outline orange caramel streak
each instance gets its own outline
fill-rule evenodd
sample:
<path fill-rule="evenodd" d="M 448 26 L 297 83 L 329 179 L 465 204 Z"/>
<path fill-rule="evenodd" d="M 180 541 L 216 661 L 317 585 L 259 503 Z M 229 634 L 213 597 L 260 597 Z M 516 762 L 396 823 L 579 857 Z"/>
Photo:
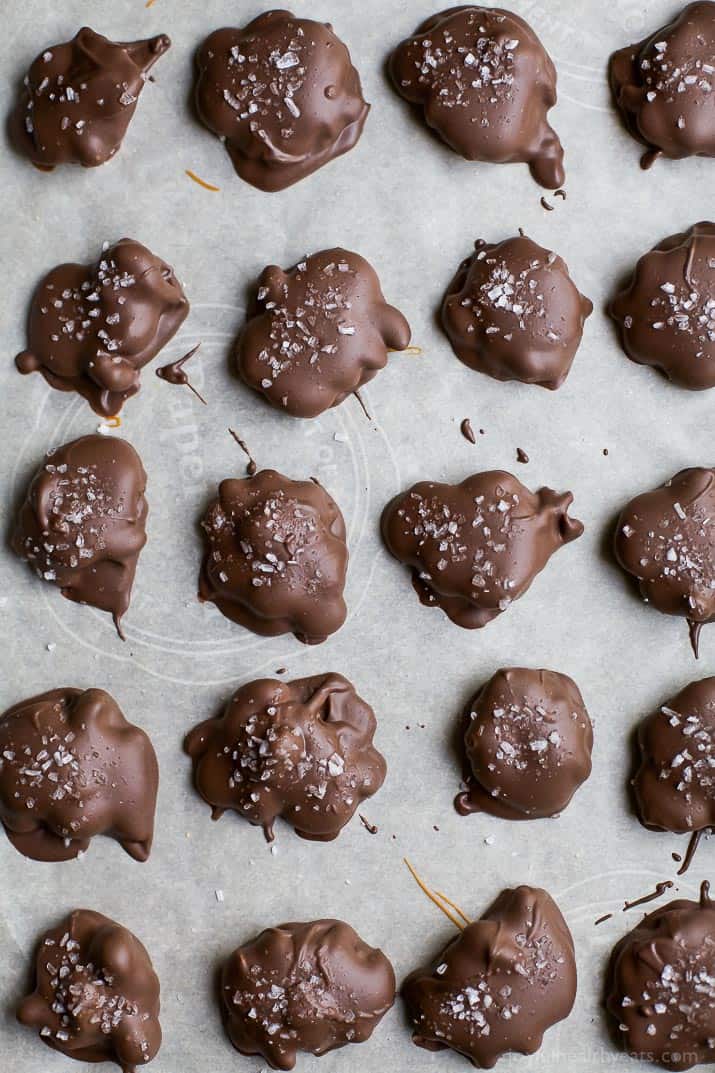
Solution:
<path fill-rule="evenodd" d="M 460 931 L 464 930 L 465 924 L 457 917 L 452 914 L 441 901 L 439 896 L 432 891 L 429 888 L 420 877 L 408 859 L 404 858 L 404 862 L 415 881 L 423 892 L 437 907 Z M 468 919 L 464 915 L 460 910 L 457 910 L 461 917 L 469 923 Z M 450 905 L 454 905 L 445 898 L 443 900 Z"/>
<path fill-rule="evenodd" d="M 185 169 L 185 174 L 196 183 L 203 188 L 212 192 L 218 192 L 220 188 L 202 179 L 189 169 Z"/>

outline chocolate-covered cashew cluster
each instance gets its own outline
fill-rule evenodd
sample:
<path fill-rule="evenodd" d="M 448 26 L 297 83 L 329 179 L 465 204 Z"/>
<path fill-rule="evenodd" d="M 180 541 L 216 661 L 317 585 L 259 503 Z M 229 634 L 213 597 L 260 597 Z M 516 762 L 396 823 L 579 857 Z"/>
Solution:
<path fill-rule="evenodd" d="M 146 541 L 147 502 L 144 496 L 146 477 L 139 455 L 126 440 L 101 435 L 88 435 L 51 451 L 31 482 L 16 519 L 12 539 L 12 547 L 16 554 L 32 566 L 40 578 L 58 586 L 64 598 L 110 612 L 121 637 L 121 618 L 129 606 L 138 557 Z"/>
<path fill-rule="evenodd" d="M 711 1063 L 715 1058 L 715 908 L 708 895 L 709 884 L 703 883 L 700 901 L 677 900 L 660 907 L 646 917 L 616 945 L 611 960 L 607 1006 L 618 1025 L 625 1049 L 632 1057 L 647 1058 L 673 1071 L 687 1070 L 699 1063 Z"/>
<path fill-rule="evenodd" d="M 253 941 L 236 949 L 224 965 L 221 981 L 221 993 L 225 1023 L 233 1046 L 244 1055 L 260 1055 L 275 1070 L 293 1070 L 299 1052 L 322 1056 L 335 1049 L 367 1040 L 395 1001 L 395 978 L 392 966 L 381 950 L 369 947 L 349 925 L 339 920 L 328 919 L 304 923 L 290 923 L 267 929 Z"/>
<path fill-rule="evenodd" d="M 467 705 L 464 718 L 465 781 L 468 788 L 457 796 L 455 806 L 462 815 L 483 812 L 505 819 L 520 820 L 556 816 L 565 809 L 576 791 L 590 775 L 593 728 L 580 691 L 571 678 L 553 671 L 509 668 L 498 671 Z"/>
<path fill-rule="evenodd" d="M 347 612 L 343 596 L 348 558 L 345 523 L 337 505 L 317 481 L 293 481 L 272 470 L 264 470 L 246 479 L 230 479 L 220 482 L 217 499 L 210 505 L 202 521 L 206 548 L 199 583 L 200 599 L 212 601 L 225 616 L 256 633 L 271 636 L 292 632 L 306 644 L 320 643 L 343 625 Z"/>
<path fill-rule="evenodd" d="M 152 845 L 159 769 L 151 741 L 142 730 L 127 721 L 113 697 L 101 689 L 62 688 L 22 701 L 0 716 L 0 818 L 13 845 L 26 856 L 41 861 L 70 860 L 85 852 L 93 836 L 105 834 L 115 838 L 132 858 L 146 862 Z"/>
<path fill-rule="evenodd" d="M 352 63 L 347 47 L 334 33 L 331 25 L 297 17 L 286 10 L 268 10 L 242 29 L 226 28 L 215 31 L 202 44 L 197 54 L 196 109 L 203 123 L 222 139 L 239 176 L 263 191 L 281 191 L 353 148 L 359 139 L 370 108 L 363 99 L 359 75 Z"/>
<path fill-rule="evenodd" d="M 247 321 L 236 345 L 236 364 L 242 379 L 276 408 L 297 417 L 313 417 L 336 405 L 372 379 L 386 365 L 389 350 L 404 350 L 410 343 L 410 328 L 402 313 L 385 302 L 377 275 L 369 263 L 357 254 L 338 248 L 315 253 L 286 272 L 276 266 L 269 266 L 262 272 Z"/>
<path fill-rule="evenodd" d="M 640 165 L 646 169 L 660 156 L 676 159 L 697 155 L 715 157 L 715 2 L 699 0 L 686 6 L 674 20 L 655 31 L 642 41 L 614 53 L 610 61 L 610 81 L 615 102 L 630 133 L 647 148 Z"/>
<path fill-rule="evenodd" d="M 415 34 L 398 45 L 391 57 L 390 70 L 396 89 L 406 100 L 423 109 L 426 123 L 456 152 L 468 160 L 494 163 L 527 162 L 535 181 L 552 190 L 564 184 L 563 151 L 559 138 L 547 121 L 547 112 L 556 102 L 556 72 L 552 62 L 532 28 L 521 17 L 503 9 L 466 5 L 445 10 L 421 23 Z"/>
<path fill-rule="evenodd" d="M 641 257 L 629 283 L 611 302 L 610 313 L 619 326 L 623 349 L 632 361 L 657 368 L 676 384 L 691 391 L 715 387 L 715 224 L 703 221 L 681 233 L 669 237 Z"/>
<path fill-rule="evenodd" d="M 449 287 L 442 306 L 442 322 L 456 355 L 468 366 L 502 381 L 515 380 L 552 389 L 559 388 L 567 376 L 582 337 L 585 320 L 593 310 L 592 302 L 580 293 L 569 276 L 568 268 L 563 259 L 522 234 L 495 244 L 477 241 L 474 253 L 462 263 Z"/>
<path fill-rule="evenodd" d="M 633 782 L 640 817 L 644 825 L 652 829 L 691 834 L 715 826 L 715 678 L 710 677 L 691 683 L 644 720 L 638 730 L 640 764 Z"/>
<path fill-rule="evenodd" d="M 140 391 L 140 370 L 153 359 L 176 333 L 188 314 L 189 303 L 171 267 L 134 239 L 125 238 L 104 250 L 96 265 L 62 264 L 51 270 L 39 284 L 32 299 L 28 323 L 28 349 L 17 355 L 16 364 L 21 373 L 40 371 L 51 387 L 80 393 L 101 416 L 117 415 L 126 400 Z"/>
<path fill-rule="evenodd" d="M 440 607 L 456 625 L 471 629 L 486 626 L 525 593 L 556 550 L 583 534 L 583 525 L 567 515 L 573 496 L 569 493 L 559 494 L 545 487 L 534 494 L 514 476 L 502 470 L 473 474 L 458 485 L 420 482 L 395 498 L 384 510 L 382 521 L 383 539 L 392 555 L 410 568 L 414 587 L 423 605 Z"/>
<path fill-rule="evenodd" d="M 695 467 L 680 472 L 658 489 L 636 496 L 621 512 L 615 533 L 615 554 L 620 565 L 637 580 L 644 600 L 663 613 L 685 617 L 689 625 L 694 652 L 697 658 L 700 632 L 704 624 L 715 620 L 715 526 L 711 523 L 715 513 L 715 468 Z"/>
<path fill-rule="evenodd" d="M 402 994 L 413 1029 L 413 1043 L 435 1052 L 449 1048 L 467 1057 L 478 1068 L 490 1068 L 506 1053 L 534 1054 L 542 1045 L 544 1032 L 569 1015 L 576 996 L 576 968 L 572 935 L 557 905 L 546 891 L 526 886 L 503 891 L 482 918 L 467 925 L 430 965 L 411 974 L 403 985 Z"/>
<path fill-rule="evenodd" d="M 155 1057 L 161 1044 L 161 1028 L 159 1023 L 160 985 L 146 949 L 132 932 L 99 913 L 79 908 L 40 938 L 35 961 L 35 984 L 33 992 L 24 999 L 18 1008 L 18 1019 L 25 1025 L 37 1029 L 43 1043 L 66 1056 L 82 1062 L 114 1062 L 126 1073 L 136 1073 Z"/>
<path fill-rule="evenodd" d="M 199 793 L 212 807 L 212 818 L 218 819 L 230 808 L 264 830 L 267 841 L 273 841 L 275 820 L 282 816 L 303 838 L 320 841 L 333 841 L 363 801 L 377 792 L 385 779 L 386 763 L 372 743 L 377 723 L 372 709 L 357 695 L 351 683 L 339 674 L 327 674 L 286 683 L 268 678 L 248 683 L 234 694 L 222 715 L 197 725 L 186 738 L 185 747 L 194 764 L 194 782 Z"/>
<path fill-rule="evenodd" d="M 16 148 L 42 170 L 51 170 L 58 164 L 77 163 L 89 168 L 101 165 L 113 157 L 119 149 L 135 112 L 140 95 L 155 63 L 170 47 L 171 41 L 164 34 L 145 40 L 130 42 L 115 42 L 84 26 L 71 41 L 49 46 L 37 56 L 24 79 L 24 87 L 10 120 L 10 133 Z"/>

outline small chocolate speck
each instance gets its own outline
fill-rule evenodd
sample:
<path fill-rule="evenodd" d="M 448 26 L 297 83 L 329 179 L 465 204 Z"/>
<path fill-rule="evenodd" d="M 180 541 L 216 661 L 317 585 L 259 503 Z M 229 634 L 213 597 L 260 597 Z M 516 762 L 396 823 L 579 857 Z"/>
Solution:
<path fill-rule="evenodd" d="M 603 453 L 604 456 L 608 456 L 609 454 L 609 450 L 608 448 L 604 448 L 602 453 Z"/>
<path fill-rule="evenodd" d="M 463 437 L 472 444 L 476 444 L 476 439 L 469 417 L 462 420 L 460 426 L 460 430 Z M 483 434 L 483 429 L 479 432 Z"/>
<path fill-rule="evenodd" d="M 559 189 L 554 192 L 554 196 L 560 198 L 565 201 L 567 197 L 566 191 L 563 189 Z"/>
<path fill-rule="evenodd" d="M 359 817 L 362 824 L 367 831 L 372 835 L 378 834 L 379 828 L 375 825 L 370 822 L 364 815 L 360 814 Z"/>
<path fill-rule="evenodd" d="M 540 199 L 540 204 L 545 210 L 550 212 L 554 210 L 554 206 L 548 202 L 543 195 Z"/>
<path fill-rule="evenodd" d="M 517 462 L 525 464 L 529 462 L 529 456 L 522 448 L 518 447 L 516 453 Z"/>

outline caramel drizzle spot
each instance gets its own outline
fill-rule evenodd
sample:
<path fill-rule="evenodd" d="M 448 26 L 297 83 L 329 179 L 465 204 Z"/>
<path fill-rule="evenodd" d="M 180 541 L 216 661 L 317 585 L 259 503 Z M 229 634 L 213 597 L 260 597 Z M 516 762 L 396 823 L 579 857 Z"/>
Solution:
<path fill-rule="evenodd" d="M 185 169 L 185 173 L 189 178 L 203 188 L 212 192 L 219 192 L 221 188 L 202 179 L 189 169 Z"/>
<path fill-rule="evenodd" d="M 463 931 L 466 925 L 470 924 L 471 920 L 449 899 L 442 894 L 432 891 L 420 877 L 410 862 L 407 858 L 403 858 L 404 863 L 415 881 L 422 891 L 459 930 Z M 455 917 L 447 906 L 451 906 L 455 910 L 458 915 Z"/>

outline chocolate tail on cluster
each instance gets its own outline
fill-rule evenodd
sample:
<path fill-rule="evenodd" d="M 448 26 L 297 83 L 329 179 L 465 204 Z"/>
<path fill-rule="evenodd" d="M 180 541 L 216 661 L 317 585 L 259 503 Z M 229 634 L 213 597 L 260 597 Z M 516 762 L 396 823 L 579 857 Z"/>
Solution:
<path fill-rule="evenodd" d="M 148 73 L 161 56 L 171 48 L 171 40 L 167 34 L 159 34 L 152 38 L 138 40 L 131 42 L 123 42 L 120 46 L 126 49 L 138 67 Z"/>

